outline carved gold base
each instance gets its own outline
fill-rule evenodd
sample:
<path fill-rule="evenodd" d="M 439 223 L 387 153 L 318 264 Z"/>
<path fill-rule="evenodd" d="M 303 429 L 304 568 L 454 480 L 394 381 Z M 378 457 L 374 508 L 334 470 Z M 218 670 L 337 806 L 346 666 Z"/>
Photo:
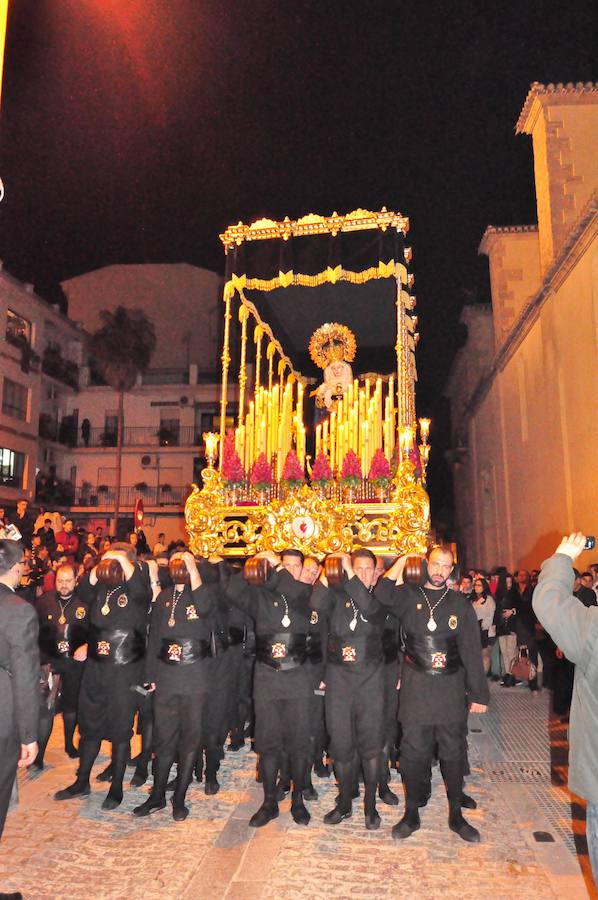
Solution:
<path fill-rule="evenodd" d="M 210 467 L 202 470 L 203 489 L 195 485 L 185 504 L 185 518 L 191 552 L 199 556 L 246 556 L 262 550 L 279 552 L 290 546 L 320 559 L 329 552 L 350 551 L 356 546 L 366 546 L 379 553 L 404 554 L 422 554 L 426 552 L 429 527 L 429 498 L 421 483 L 416 480 L 414 466 L 408 461 L 401 463 L 391 487 L 390 502 L 359 504 L 326 499 L 321 492 L 306 485 L 264 505 L 252 506 L 230 506 L 218 471 Z"/>

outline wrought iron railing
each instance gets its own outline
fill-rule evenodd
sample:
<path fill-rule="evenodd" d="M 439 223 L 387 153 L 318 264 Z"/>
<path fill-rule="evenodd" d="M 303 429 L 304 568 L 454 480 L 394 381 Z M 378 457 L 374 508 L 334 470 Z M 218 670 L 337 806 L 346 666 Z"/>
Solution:
<path fill-rule="evenodd" d="M 187 486 L 173 486 L 165 484 L 159 487 L 155 486 L 147 486 L 143 488 L 132 486 L 121 486 L 119 504 L 122 509 L 133 508 L 137 499 L 141 498 L 146 506 L 180 506 L 185 500 L 189 491 Z M 115 502 L 115 487 L 111 486 L 100 485 L 98 486 L 81 486 L 76 488 L 73 505 L 82 507 L 113 506 Z"/>

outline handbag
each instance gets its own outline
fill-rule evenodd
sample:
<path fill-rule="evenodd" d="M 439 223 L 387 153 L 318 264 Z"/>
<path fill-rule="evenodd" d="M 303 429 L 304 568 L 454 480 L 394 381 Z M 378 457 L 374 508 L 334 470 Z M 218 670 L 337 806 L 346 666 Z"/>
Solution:
<path fill-rule="evenodd" d="M 523 645 L 518 648 L 518 655 L 511 666 L 510 674 L 517 680 L 524 681 L 529 681 L 535 678 L 537 671 L 536 667 L 529 658 L 529 653 L 527 645 Z"/>

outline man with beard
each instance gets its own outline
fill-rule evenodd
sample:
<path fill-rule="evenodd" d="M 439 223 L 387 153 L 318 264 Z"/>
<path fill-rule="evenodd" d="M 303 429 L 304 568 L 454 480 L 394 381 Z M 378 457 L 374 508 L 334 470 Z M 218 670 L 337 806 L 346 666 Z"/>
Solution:
<path fill-rule="evenodd" d="M 303 553 L 290 548 L 279 556 L 269 551 L 257 555 L 267 560 L 273 568 L 264 585 L 248 585 L 240 574 L 231 576 L 226 591 L 227 598 L 254 619 L 256 636 L 256 663 L 254 680 L 255 726 L 255 749 L 259 753 L 264 796 L 263 804 L 250 820 L 250 827 L 262 827 L 280 814 L 276 797 L 276 780 L 283 752 L 288 755 L 293 784 L 291 814 L 296 824 L 307 825 L 311 817 L 304 804 L 302 793 L 309 752 L 309 703 L 312 686 L 309 671 L 305 664 L 307 656 L 307 639 L 310 621 L 310 589 L 299 581 L 303 564 Z"/>
<path fill-rule="evenodd" d="M 42 666 L 47 666 L 53 675 L 61 678 L 59 706 L 63 716 L 65 751 L 69 757 L 75 758 L 79 755 L 72 742 L 76 725 L 78 698 L 84 662 L 87 656 L 88 614 L 86 605 L 79 597 L 75 582 L 75 573 L 72 565 L 65 564 L 57 568 L 55 590 L 43 594 L 35 604 L 38 615 L 40 656 Z M 52 730 L 54 715 L 53 709 L 43 708 L 40 727 L 39 752 L 34 764 L 42 770 L 45 751 Z"/>
<path fill-rule="evenodd" d="M 436 746 L 449 802 L 449 827 L 465 841 L 478 842 L 481 835 L 463 817 L 461 807 L 464 767 L 466 755 L 467 711 L 482 713 L 487 710 L 489 692 L 483 668 L 479 630 L 475 613 L 467 599 L 460 593 L 449 589 L 446 584 L 454 565 L 452 550 L 437 546 L 429 554 L 424 585 L 392 584 L 401 581 L 405 558 L 398 559 L 377 587 L 378 595 L 399 620 L 403 631 L 405 651 L 401 679 L 399 715 L 402 728 L 401 769 L 406 795 L 405 815 L 393 829 L 393 838 L 404 839 L 420 828 L 419 806 Z"/>
<path fill-rule="evenodd" d="M 135 688 L 142 681 L 147 625 L 147 612 L 151 595 L 148 584 L 136 562 L 135 552 L 129 544 L 115 544 L 114 549 L 105 554 L 103 559 L 115 559 L 120 565 L 120 581 L 114 588 L 105 582 L 98 582 L 97 569 L 93 569 L 79 587 L 79 596 L 88 604 L 90 627 L 87 660 L 81 686 L 79 708 L 79 728 L 81 736 L 79 748 L 80 764 L 76 780 L 73 784 L 55 794 L 55 799 L 59 801 L 90 795 L 89 775 L 99 752 L 102 739 L 112 743 L 112 783 L 101 808 L 105 810 L 115 810 L 123 800 L 122 784 L 128 759 L 134 718 L 137 707 Z"/>

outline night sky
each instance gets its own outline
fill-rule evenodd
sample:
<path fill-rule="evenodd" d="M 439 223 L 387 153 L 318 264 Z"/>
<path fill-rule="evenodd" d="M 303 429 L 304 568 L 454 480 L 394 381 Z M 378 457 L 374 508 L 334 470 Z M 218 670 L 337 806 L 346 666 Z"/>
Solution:
<path fill-rule="evenodd" d="M 267 215 L 273 218 L 386 206 L 410 216 L 420 331 L 418 404 L 421 412 L 439 415 L 437 401 L 459 338 L 456 322 L 463 303 L 488 300 L 487 274 L 476 250 L 486 225 L 526 224 L 535 220 L 531 138 L 514 134 L 514 126 L 531 82 L 572 82 L 595 80 L 595 1 L 547 2 L 334 0 L 11 0 L 0 125 L 0 171 L 7 195 L 0 208 L 0 257 L 9 271 L 51 299 L 60 281 L 112 263 L 186 262 L 222 271 L 224 255 L 217 235 L 230 223 Z"/>

